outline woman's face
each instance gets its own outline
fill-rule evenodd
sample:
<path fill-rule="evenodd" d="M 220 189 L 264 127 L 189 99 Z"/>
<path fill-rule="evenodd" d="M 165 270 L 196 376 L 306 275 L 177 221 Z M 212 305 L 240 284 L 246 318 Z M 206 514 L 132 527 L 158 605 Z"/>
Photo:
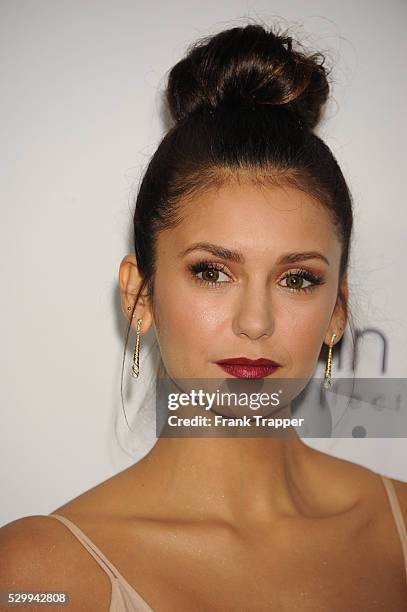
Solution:
<path fill-rule="evenodd" d="M 153 318 L 164 364 L 170 378 L 225 378 L 228 374 L 215 362 L 232 357 L 265 358 L 282 364 L 273 375 L 279 378 L 310 378 L 314 372 L 323 341 L 329 343 L 332 332 L 336 332 L 338 340 L 345 325 L 344 314 L 336 307 L 341 247 L 325 209 L 309 196 L 291 187 L 260 187 L 233 182 L 215 191 L 206 192 L 183 204 L 184 219 L 179 226 L 158 235 Z"/>

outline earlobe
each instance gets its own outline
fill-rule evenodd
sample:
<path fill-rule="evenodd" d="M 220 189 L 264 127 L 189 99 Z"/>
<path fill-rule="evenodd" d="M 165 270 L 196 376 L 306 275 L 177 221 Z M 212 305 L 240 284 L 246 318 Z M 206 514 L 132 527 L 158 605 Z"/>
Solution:
<path fill-rule="evenodd" d="M 342 324 L 332 329 L 327 333 L 327 334 L 325 338 L 325 344 L 328 346 L 333 346 L 338 343 L 341 339 L 343 335 L 344 325 Z"/>
<path fill-rule="evenodd" d="M 135 311 L 132 316 L 133 305 L 127 307 L 128 315 L 128 320 L 131 316 L 131 325 L 137 330 L 137 326 L 141 335 L 145 333 L 150 329 L 152 322 L 152 317 L 148 305 L 143 308 L 141 313 L 138 313 L 137 311 L 141 310 L 140 306 L 136 307 L 136 312 Z"/>

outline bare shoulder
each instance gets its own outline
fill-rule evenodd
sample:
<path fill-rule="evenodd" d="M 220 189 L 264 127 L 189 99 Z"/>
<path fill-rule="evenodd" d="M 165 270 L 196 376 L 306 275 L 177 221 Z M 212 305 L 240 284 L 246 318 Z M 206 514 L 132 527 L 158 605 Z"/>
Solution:
<path fill-rule="evenodd" d="M 382 475 L 367 468 L 363 468 L 365 471 L 367 476 L 373 483 L 376 479 L 378 491 L 378 495 L 374 495 L 374 490 L 372 487 L 372 493 L 370 497 L 371 502 L 376 510 L 378 517 L 387 520 L 387 528 L 390 524 L 394 525 L 394 517 L 390 507 L 390 501 L 388 495 L 384 490 L 384 484 L 383 480 L 386 479 L 392 483 L 397 498 L 404 524 L 407 530 L 407 482 L 406 482 Z M 399 540 L 397 537 L 397 548 L 399 548 Z"/>
<path fill-rule="evenodd" d="M 69 594 L 72 610 L 91 612 L 108 612 L 111 600 L 111 584 L 110 579 L 91 554 L 74 535 L 67 526 L 54 517 L 46 515 L 34 515 L 24 517 L 13 521 L 0 528 L 0 591 L 62 591 Z M 127 509 L 126 503 L 121 509 L 122 500 L 127 498 L 124 492 L 128 485 L 125 470 L 88 490 L 51 512 L 65 517 L 76 525 L 95 542 L 100 543 L 103 550 L 109 526 L 114 526 Z M 36 608 L 19 606 L 20 609 L 32 612 Z"/>
<path fill-rule="evenodd" d="M 381 516 L 385 515 L 388 519 L 389 511 L 389 501 L 382 481 L 383 475 L 367 467 L 344 458 L 324 453 L 316 449 L 311 449 L 317 459 L 323 475 L 325 484 L 322 488 L 325 495 L 329 487 L 329 482 L 334 483 L 335 491 L 350 492 L 354 495 L 362 500 L 365 508 Z M 389 479 L 394 486 L 406 526 L 407 526 L 407 482 L 390 478 Z"/>
<path fill-rule="evenodd" d="M 366 467 L 358 466 L 357 468 L 360 473 L 364 475 L 366 482 L 377 483 L 377 488 L 380 496 L 383 501 L 382 506 L 388 513 L 389 503 L 388 495 L 384 491 L 384 484 L 379 483 L 385 479 L 386 479 L 393 484 L 394 489 L 406 527 L 407 527 L 407 482 L 386 476 L 378 472 L 376 472 Z M 375 500 L 372 495 L 371 499 L 373 503 Z"/>
<path fill-rule="evenodd" d="M 94 560 L 67 528 L 54 517 L 40 515 L 32 515 L 15 520 L 0 528 L 0 591 L 22 591 L 67 592 L 70 602 L 66 607 L 67 609 L 92 611 L 109 609 L 111 590 L 109 578 L 98 567 Z M 32 606 L 19 606 L 19 609 L 33 612 L 36 608 Z M 95 593 L 97 593 L 98 604 L 95 608 Z M 101 601 L 107 603 L 101 606 Z"/>

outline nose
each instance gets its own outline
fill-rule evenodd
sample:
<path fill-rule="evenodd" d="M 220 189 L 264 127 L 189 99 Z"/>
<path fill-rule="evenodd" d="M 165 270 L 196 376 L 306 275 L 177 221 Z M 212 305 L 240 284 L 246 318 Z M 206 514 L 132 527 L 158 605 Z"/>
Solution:
<path fill-rule="evenodd" d="M 243 289 L 232 323 L 233 332 L 238 336 L 244 335 L 253 340 L 261 339 L 263 336 L 268 337 L 272 334 L 274 327 L 274 323 L 272 314 L 270 293 L 263 287 L 255 286 L 247 286 Z"/>

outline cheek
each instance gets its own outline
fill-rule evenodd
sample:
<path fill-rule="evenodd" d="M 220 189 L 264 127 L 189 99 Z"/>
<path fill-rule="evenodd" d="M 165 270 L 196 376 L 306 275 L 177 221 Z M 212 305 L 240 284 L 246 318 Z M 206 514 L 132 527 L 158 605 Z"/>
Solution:
<path fill-rule="evenodd" d="M 214 290 L 200 287 L 177 270 L 172 276 L 177 279 L 176 283 L 169 283 L 163 278 L 157 278 L 157 293 L 156 297 L 157 311 L 157 329 L 164 334 L 168 332 L 172 335 L 176 333 L 178 337 L 186 341 L 190 337 L 202 337 L 206 335 L 210 336 L 214 331 L 219 329 L 226 316 L 230 316 L 230 302 L 225 295 L 221 296 Z"/>
<path fill-rule="evenodd" d="M 199 296 L 199 292 L 195 292 L 194 295 L 183 296 L 179 294 L 166 301 L 164 311 L 161 316 L 162 329 L 165 334 L 172 336 L 172 341 L 176 342 L 178 346 L 192 346 L 195 354 L 209 345 L 213 343 L 214 339 L 223 327 L 224 322 L 227 315 L 224 304 L 220 301 L 215 301 L 208 299 L 204 299 L 203 295 Z"/>
<path fill-rule="evenodd" d="M 321 347 L 325 339 L 326 332 L 334 308 L 331 297 L 328 295 L 323 298 L 308 305 L 291 309 L 287 308 L 284 315 L 285 323 L 280 329 L 282 343 L 290 354 L 293 363 L 300 367 L 304 367 L 312 371 L 320 353 Z"/>
<path fill-rule="evenodd" d="M 294 342 L 297 353 L 301 353 L 310 354 L 320 350 L 322 341 L 325 335 L 325 331 L 323 326 L 324 316 L 317 317 L 319 316 L 314 310 L 312 317 L 302 316 L 304 317 L 298 316 L 292 330 L 293 332 L 290 336 L 292 344 Z"/>
<path fill-rule="evenodd" d="M 199 370 L 202 360 L 206 360 L 216 337 L 223 328 L 225 317 L 230 314 L 230 306 L 225 305 L 225 300 L 220 299 L 213 295 L 214 291 L 200 291 L 199 287 L 186 287 L 182 281 L 175 286 L 162 281 L 156 283 L 155 300 L 155 326 L 161 353 L 167 370 L 176 377 L 182 378 L 184 371 L 191 375 L 191 369 L 194 370 L 193 362 Z"/>

